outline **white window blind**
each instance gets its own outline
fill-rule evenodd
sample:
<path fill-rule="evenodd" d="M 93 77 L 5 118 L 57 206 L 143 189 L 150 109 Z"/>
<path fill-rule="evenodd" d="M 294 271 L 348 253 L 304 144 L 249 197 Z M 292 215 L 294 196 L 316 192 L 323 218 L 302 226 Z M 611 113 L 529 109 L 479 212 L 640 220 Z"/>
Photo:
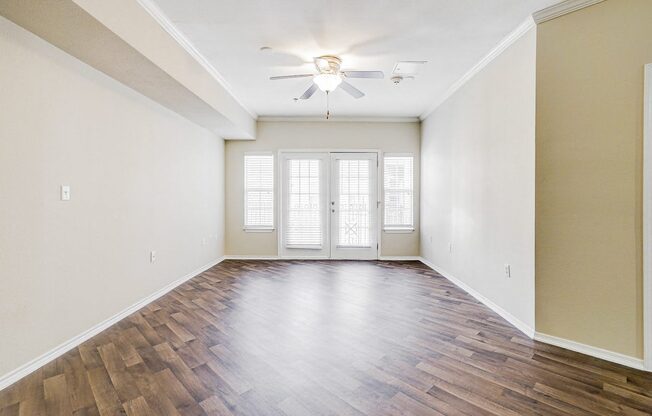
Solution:
<path fill-rule="evenodd" d="M 320 167 L 321 161 L 317 159 L 289 159 L 287 169 L 288 174 L 287 181 L 288 188 L 287 195 L 287 223 L 285 227 L 285 246 L 292 248 L 312 248 L 317 249 L 321 248 L 323 231 L 322 216 L 321 186 Z"/>
<path fill-rule="evenodd" d="M 273 155 L 269 154 L 249 154 L 244 156 L 244 163 L 245 173 L 244 184 L 245 188 L 244 192 L 245 198 L 244 229 L 257 230 L 272 229 L 274 225 L 274 211 L 273 204 L 274 198 Z"/>
<path fill-rule="evenodd" d="M 339 160 L 339 190 L 338 247 L 370 247 L 370 220 L 369 216 L 370 204 L 370 160 Z"/>
<path fill-rule="evenodd" d="M 384 228 L 387 230 L 409 230 L 413 229 L 413 156 L 386 156 L 384 159 Z"/>

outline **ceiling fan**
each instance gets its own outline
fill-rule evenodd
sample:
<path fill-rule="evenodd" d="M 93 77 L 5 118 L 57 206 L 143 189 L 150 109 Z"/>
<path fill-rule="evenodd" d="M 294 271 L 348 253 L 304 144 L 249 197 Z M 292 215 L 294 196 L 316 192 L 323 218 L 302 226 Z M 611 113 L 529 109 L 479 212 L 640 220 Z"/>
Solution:
<path fill-rule="evenodd" d="M 342 61 L 339 57 L 331 55 L 324 55 L 313 59 L 318 73 L 316 74 L 301 74 L 295 75 L 273 76 L 269 80 L 274 80 L 311 77 L 313 78 L 313 84 L 297 99 L 302 100 L 308 99 L 319 89 L 327 94 L 335 90 L 339 86 L 354 98 L 358 99 L 366 95 L 344 79 L 349 78 L 383 79 L 385 74 L 381 71 L 344 71 L 340 70 Z"/>

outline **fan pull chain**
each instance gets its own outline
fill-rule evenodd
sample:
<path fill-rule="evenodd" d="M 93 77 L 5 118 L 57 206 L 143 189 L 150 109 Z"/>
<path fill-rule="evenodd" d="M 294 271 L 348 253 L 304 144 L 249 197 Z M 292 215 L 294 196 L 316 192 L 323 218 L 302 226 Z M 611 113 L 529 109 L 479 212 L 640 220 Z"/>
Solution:
<path fill-rule="evenodd" d="M 328 120 L 330 118 L 329 101 L 329 91 L 326 91 L 327 110 L 326 115 L 326 119 Z"/>

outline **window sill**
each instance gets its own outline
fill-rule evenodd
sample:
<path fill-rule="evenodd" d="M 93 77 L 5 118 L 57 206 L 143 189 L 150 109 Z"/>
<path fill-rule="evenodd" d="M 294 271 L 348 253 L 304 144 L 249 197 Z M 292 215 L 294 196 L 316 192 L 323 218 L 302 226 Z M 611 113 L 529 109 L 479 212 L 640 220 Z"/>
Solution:
<path fill-rule="evenodd" d="M 398 234 L 405 233 L 412 233 L 416 230 L 413 228 L 387 228 L 383 229 L 383 232 L 388 233 L 394 233 Z"/>
<path fill-rule="evenodd" d="M 270 233 L 275 231 L 275 228 L 243 228 L 243 231 L 250 233 Z"/>
<path fill-rule="evenodd" d="M 322 249 L 322 245 L 286 245 L 285 248 L 290 249 L 294 249 L 313 250 L 320 250 Z"/>

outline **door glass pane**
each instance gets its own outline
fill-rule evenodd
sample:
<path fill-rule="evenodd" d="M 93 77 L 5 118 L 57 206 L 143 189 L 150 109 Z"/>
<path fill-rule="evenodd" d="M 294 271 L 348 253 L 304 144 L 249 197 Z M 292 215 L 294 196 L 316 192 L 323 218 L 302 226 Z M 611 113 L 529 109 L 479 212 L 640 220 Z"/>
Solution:
<path fill-rule="evenodd" d="M 285 232 L 287 247 L 321 248 L 322 240 L 322 221 L 320 184 L 320 167 L 321 161 L 317 159 L 289 159 L 288 164 L 288 192 L 287 225 Z"/>
<path fill-rule="evenodd" d="M 339 160 L 338 170 L 339 186 L 338 246 L 343 247 L 370 247 L 370 241 L 370 194 L 370 160 Z"/>

